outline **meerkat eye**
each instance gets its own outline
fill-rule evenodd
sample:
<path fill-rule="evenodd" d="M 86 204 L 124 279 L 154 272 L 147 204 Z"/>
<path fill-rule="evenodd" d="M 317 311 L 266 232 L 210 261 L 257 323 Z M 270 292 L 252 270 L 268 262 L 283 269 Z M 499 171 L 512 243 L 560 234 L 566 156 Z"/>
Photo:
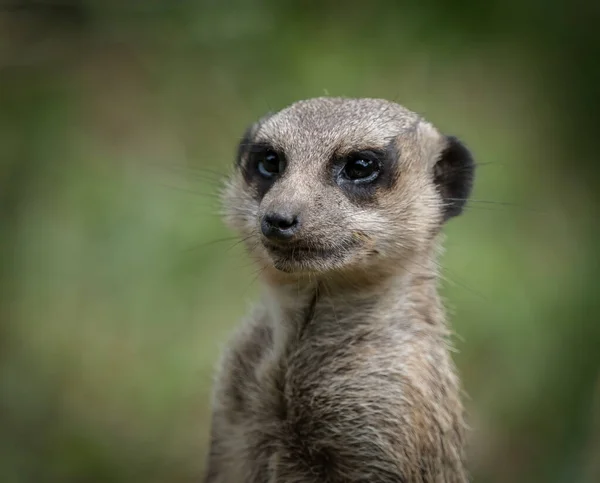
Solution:
<path fill-rule="evenodd" d="M 258 171 L 261 176 L 267 179 L 271 179 L 282 171 L 283 167 L 283 162 L 279 155 L 275 152 L 271 150 L 267 150 L 259 156 L 256 167 Z"/>
<path fill-rule="evenodd" d="M 348 159 L 342 171 L 344 177 L 358 184 L 369 183 L 373 181 L 378 177 L 380 170 L 380 165 L 378 161 L 365 156 L 355 156 Z"/>

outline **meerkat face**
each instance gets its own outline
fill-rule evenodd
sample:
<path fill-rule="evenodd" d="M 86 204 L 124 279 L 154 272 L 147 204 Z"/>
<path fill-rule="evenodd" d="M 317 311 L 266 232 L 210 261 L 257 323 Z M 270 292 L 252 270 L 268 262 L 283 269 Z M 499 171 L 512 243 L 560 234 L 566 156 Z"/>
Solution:
<path fill-rule="evenodd" d="M 249 128 L 240 144 L 235 170 L 224 191 L 226 222 L 243 236 L 251 253 L 263 267 L 290 273 L 328 273 L 347 270 L 389 270 L 401 266 L 402 260 L 418 252 L 431 250 L 432 242 L 445 221 L 460 213 L 471 190 L 474 164 L 468 150 L 455 138 L 443 135 L 416 114 L 394 103 L 375 99 L 318 98 L 299 102 L 273 115 L 265 117 Z"/>

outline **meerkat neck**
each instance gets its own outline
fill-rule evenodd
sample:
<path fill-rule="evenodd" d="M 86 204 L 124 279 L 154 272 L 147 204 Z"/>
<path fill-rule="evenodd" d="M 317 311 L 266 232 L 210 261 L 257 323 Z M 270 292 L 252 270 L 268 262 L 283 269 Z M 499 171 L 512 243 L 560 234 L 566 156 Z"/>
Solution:
<path fill-rule="evenodd" d="M 422 254 L 383 274 L 378 274 L 376 278 L 366 276 L 351 278 L 345 277 L 333 278 L 306 277 L 287 284 L 266 285 L 265 297 L 274 327 L 274 331 L 286 334 L 285 338 L 301 334 L 306 324 L 315 323 L 322 325 L 330 324 L 337 329 L 349 329 L 358 323 L 362 326 L 389 324 L 405 324 L 408 329 L 415 325 L 424 324 L 441 330 L 445 330 L 445 316 L 437 289 L 438 280 L 437 263 L 434 256 Z"/>

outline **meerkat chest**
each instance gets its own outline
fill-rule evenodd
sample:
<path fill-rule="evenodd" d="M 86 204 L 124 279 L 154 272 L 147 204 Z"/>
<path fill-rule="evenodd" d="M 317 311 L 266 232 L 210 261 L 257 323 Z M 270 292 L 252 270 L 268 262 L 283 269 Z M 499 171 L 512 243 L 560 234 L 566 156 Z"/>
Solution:
<path fill-rule="evenodd" d="M 360 388 L 364 383 L 363 378 L 352 374 L 351 368 L 354 358 L 344 357 L 346 343 L 361 345 L 361 337 L 350 337 L 339 347 L 333 343 L 321 340 L 308 330 L 305 339 L 291 339 L 285 344 L 278 347 L 267 324 L 255 324 L 251 330 L 245 330 L 235 344 L 225 369 L 221 387 L 225 424 L 221 436 L 227 440 L 224 448 L 228 455 L 227 459 L 234 462 L 240 474 L 244 474 L 249 482 L 265 482 L 282 467 L 280 460 L 283 454 L 289 453 L 290 445 L 295 446 L 299 445 L 298 439 L 314 418 L 318 417 L 319 407 L 313 407 L 316 400 L 338 398 L 336 394 L 327 395 L 332 386 L 341 382 L 346 389 L 354 387 Z"/>
<path fill-rule="evenodd" d="M 398 452 L 398 458 L 386 462 L 392 474 L 404 458 L 403 448 L 410 447 L 423 454 L 419 458 L 428 464 L 441 456 L 436 449 L 428 449 L 428 441 L 438 436 L 436 431 L 453 432 L 461 416 L 450 408 L 427 404 L 428 399 L 439 400 L 438 393 L 426 398 L 426 394 L 441 385 L 455 398 L 453 384 L 445 384 L 445 358 L 432 337 L 424 335 L 398 335 L 394 330 L 361 328 L 355 324 L 353 330 L 345 330 L 342 324 L 328 324 L 316 321 L 306 327 L 301 337 L 290 339 L 288 344 L 278 347 L 268 324 L 256 324 L 233 344 L 221 381 L 222 413 L 218 433 L 223 471 L 228 475 L 222 482 L 244 481 L 254 483 L 284 480 L 284 476 L 310 469 L 317 472 L 324 481 L 336 475 L 354 474 L 358 482 L 364 475 L 369 462 L 360 458 L 362 448 L 373 440 L 388 440 L 389 448 L 380 457 Z M 342 462 L 338 455 L 353 453 L 357 455 Z M 431 479 L 414 481 L 436 481 Z"/>
<path fill-rule="evenodd" d="M 259 320 L 244 328 L 233 343 L 222 368 L 217 398 L 220 408 L 218 420 L 220 446 L 219 451 L 222 456 L 224 470 L 229 476 L 223 481 L 241 481 L 238 476 L 243 475 L 243 481 L 261 483 L 269 481 L 270 473 L 269 467 L 277 452 L 281 441 L 286 418 L 287 405 L 284 396 L 286 362 L 274 353 L 272 332 L 269 325 Z"/>

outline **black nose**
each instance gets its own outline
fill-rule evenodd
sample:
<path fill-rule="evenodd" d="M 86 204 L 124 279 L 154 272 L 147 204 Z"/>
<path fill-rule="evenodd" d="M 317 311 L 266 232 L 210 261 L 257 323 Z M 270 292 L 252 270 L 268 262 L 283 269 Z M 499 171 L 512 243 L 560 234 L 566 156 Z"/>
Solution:
<path fill-rule="evenodd" d="M 264 236 L 270 239 L 281 240 L 287 240 L 293 237 L 296 232 L 297 232 L 300 225 L 298 215 L 293 215 L 281 213 L 268 213 L 263 218 L 261 224 L 261 229 Z"/>

